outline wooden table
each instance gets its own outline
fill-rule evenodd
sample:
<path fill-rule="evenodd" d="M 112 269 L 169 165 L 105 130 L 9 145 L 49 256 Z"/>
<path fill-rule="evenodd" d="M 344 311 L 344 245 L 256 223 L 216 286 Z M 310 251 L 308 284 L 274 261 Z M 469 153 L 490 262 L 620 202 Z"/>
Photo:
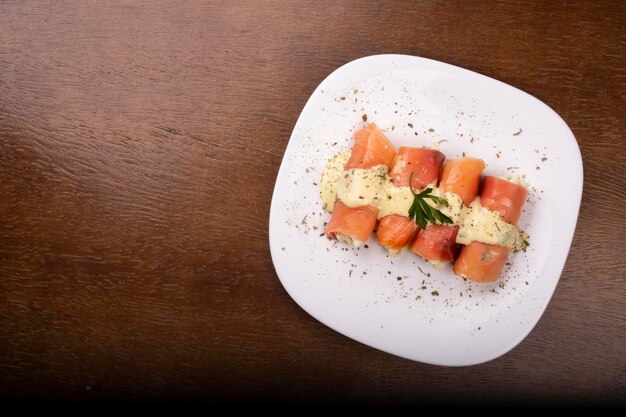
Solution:
<path fill-rule="evenodd" d="M 536 401 L 621 401 L 626 390 L 626 336 L 625 189 L 626 3 L 615 1 L 559 3 L 518 1 L 470 2 L 292 2 L 288 1 L 234 2 L 11 2 L 0 2 L 0 394 L 10 398 L 105 399 L 302 400 L 430 403 L 470 400 L 479 402 Z M 333 69 L 356 58 L 377 53 L 401 53 L 429 57 L 480 72 L 529 92 L 555 109 L 571 127 L 582 150 L 585 172 L 584 192 L 578 225 L 569 258 L 554 297 L 535 329 L 517 348 L 499 359 L 471 368 L 444 368 L 407 361 L 354 342 L 314 320 L 289 297 L 278 280 L 268 251 L 268 214 L 274 181 L 294 123 L 311 92 Z"/>

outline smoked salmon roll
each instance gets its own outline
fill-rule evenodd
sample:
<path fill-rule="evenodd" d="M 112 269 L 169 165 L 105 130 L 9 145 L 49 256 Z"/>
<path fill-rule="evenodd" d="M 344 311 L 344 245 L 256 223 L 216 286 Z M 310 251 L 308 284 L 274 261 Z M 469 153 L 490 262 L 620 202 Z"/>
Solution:
<path fill-rule="evenodd" d="M 444 166 L 441 180 L 439 186 L 444 192 L 451 192 L 457 194 L 462 200 L 465 206 L 469 206 L 477 194 L 480 183 L 481 174 L 485 167 L 484 161 L 480 159 L 467 157 L 454 160 L 448 160 Z"/>
<path fill-rule="evenodd" d="M 336 201 L 333 208 L 331 218 L 324 231 L 328 237 L 359 246 L 371 236 L 376 226 L 379 209 L 368 204 L 350 207 L 340 201 Z M 344 167 L 344 171 L 355 169 L 367 169 L 381 165 L 390 168 L 396 156 L 396 150 L 384 134 L 374 122 L 362 128 L 354 134 L 355 142 L 351 151 L 350 157 Z"/>
<path fill-rule="evenodd" d="M 443 194 L 447 195 L 451 213 L 455 213 L 459 216 L 463 205 L 468 206 L 475 197 L 479 187 L 481 174 L 486 165 L 482 160 L 474 158 L 462 158 L 455 160 L 449 160 L 445 163 L 439 187 Z M 411 246 L 411 251 L 429 261 L 437 268 L 442 268 L 444 263 L 453 261 L 458 248 L 456 241 L 459 226 L 435 225 L 430 225 L 424 230 L 419 232 Z M 455 194 L 457 201 L 452 201 Z"/>
<path fill-rule="evenodd" d="M 464 246 L 461 251 L 459 256 L 454 265 L 454 273 L 468 279 L 478 282 L 491 282 L 497 280 L 501 273 L 506 263 L 511 250 L 510 248 L 503 246 L 487 244 L 475 241 L 468 245 Z"/>
<path fill-rule="evenodd" d="M 505 266 L 511 249 L 505 246 L 487 244 L 475 241 L 463 247 L 459 256 L 454 265 L 454 273 L 468 279 L 478 282 L 491 282 L 497 280 Z M 527 196 L 527 191 L 524 186 L 502 179 L 489 176 L 485 178 L 481 195 L 481 205 L 490 210 L 497 212 L 504 221 L 515 225 L 518 221 Z"/>
<path fill-rule="evenodd" d="M 419 227 L 413 220 L 404 215 L 392 214 L 382 218 L 378 224 L 377 233 L 377 239 L 379 243 L 390 251 L 400 251 L 411 239 L 417 231 Z"/>
<path fill-rule="evenodd" d="M 445 159 L 445 155 L 441 152 L 436 150 L 425 148 L 399 147 L 397 159 L 389 175 L 396 187 L 408 187 L 411 179 L 411 185 L 414 190 L 419 190 L 424 188 L 428 185 L 437 181 L 441 167 Z"/>
<path fill-rule="evenodd" d="M 436 150 L 424 148 L 400 147 L 396 160 L 390 174 L 394 187 L 408 187 L 410 182 L 414 190 L 422 189 L 428 185 L 437 181 L 445 156 L 444 154 Z M 418 229 L 418 225 L 407 216 L 408 208 L 406 214 L 391 214 L 382 218 L 377 229 L 378 242 L 390 251 L 399 251 L 408 243 Z"/>
<path fill-rule="evenodd" d="M 457 250 L 456 237 L 460 226 L 449 226 L 436 224 L 434 225 L 429 225 L 426 229 L 419 232 L 412 244 L 410 250 L 423 258 L 433 262 L 452 262 Z"/>
<path fill-rule="evenodd" d="M 351 155 L 345 166 L 346 170 L 354 168 L 361 168 L 365 169 L 373 167 L 377 165 L 384 165 L 390 170 L 397 153 L 394 147 L 388 139 L 375 123 L 370 123 L 355 133 L 355 143 L 352 148 Z"/>
<path fill-rule="evenodd" d="M 358 246 L 367 240 L 373 232 L 376 225 L 378 212 L 378 208 L 369 205 L 353 208 L 348 207 L 340 201 L 336 201 L 333 208 L 333 212 L 330 220 L 326 227 L 326 235 L 340 241 Z"/>
<path fill-rule="evenodd" d="M 481 205 L 488 209 L 499 213 L 503 220 L 514 225 L 517 223 L 521 215 L 522 209 L 527 197 L 528 193 L 526 188 L 518 184 L 499 178 L 491 176 L 487 176 L 484 180 L 481 195 Z"/>

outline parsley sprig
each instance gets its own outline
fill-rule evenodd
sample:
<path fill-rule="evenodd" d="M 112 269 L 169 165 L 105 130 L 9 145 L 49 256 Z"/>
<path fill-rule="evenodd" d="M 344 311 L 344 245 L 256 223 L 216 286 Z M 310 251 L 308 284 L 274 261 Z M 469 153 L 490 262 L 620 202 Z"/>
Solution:
<path fill-rule="evenodd" d="M 412 180 L 412 172 L 409 178 L 409 188 L 414 197 L 414 200 L 408 212 L 408 217 L 414 220 L 419 225 L 421 229 L 425 229 L 428 222 L 435 224 L 438 222 L 442 224 L 453 224 L 452 220 L 441 212 L 430 205 L 426 201 L 428 198 L 436 204 L 447 206 L 449 205 L 446 199 L 430 194 L 434 190 L 431 188 L 427 188 L 418 193 L 414 191 L 411 184 Z"/>

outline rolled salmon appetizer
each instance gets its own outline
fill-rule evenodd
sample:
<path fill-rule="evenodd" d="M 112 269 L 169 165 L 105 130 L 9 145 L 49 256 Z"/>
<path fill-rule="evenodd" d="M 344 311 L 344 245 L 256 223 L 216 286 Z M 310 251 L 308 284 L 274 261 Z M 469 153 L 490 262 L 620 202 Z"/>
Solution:
<path fill-rule="evenodd" d="M 428 185 L 437 181 L 443 163 L 445 159 L 445 155 L 441 151 L 425 148 L 400 147 L 398 153 L 397 159 L 389 175 L 395 187 L 405 187 L 409 185 L 410 180 L 412 188 L 416 190 L 423 189 Z"/>
<path fill-rule="evenodd" d="M 526 249 L 530 237 L 516 226 L 528 195 L 524 181 L 503 179 L 489 176 L 485 178 L 481 188 L 481 176 L 486 164 L 480 159 L 467 157 L 446 161 L 443 153 L 429 148 L 400 147 L 398 152 L 375 123 L 371 123 L 354 133 L 354 144 L 351 150 L 344 150 L 331 158 L 324 169 L 319 183 L 321 199 L 324 209 L 332 214 L 324 232 L 329 238 L 357 246 L 363 244 L 376 230 L 378 242 L 391 253 L 398 252 L 405 247 L 439 269 L 452 262 L 455 274 L 477 282 L 489 282 L 497 280 L 506 265 L 509 254 Z M 480 198 L 475 198 L 480 190 Z"/>
<path fill-rule="evenodd" d="M 452 160 L 448 160 L 444 166 L 441 180 L 439 186 L 444 192 L 451 192 L 457 194 L 462 200 L 465 206 L 469 206 L 478 193 L 481 174 L 485 167 L 484 161 L 480 159 L 466 157 L 460 159 Z"/>
<path fill-rule="evenodd" d="M 468 279 L 478 282 L 492 282 L 498 279 L 508 259 L 511 249 L 505 246 L 493 245 L 475 241 L 463 247 L 457 260 L 454 265 L 454 273 Z"/>
<path fill-rule="evenodd" d="M 336 201 L 333 208 L 333 212 L 330 220 L 326 227 L 326 235 L 340 241 L 358 246 L 367 240 L 373 232 L 376 225 L 378 212 L 378 208 L 369 205 L 353 208 L 348 207 L 340 201 Z"/>
<path fill-rule="evenodd" d="M 397 153 L 394 147 L 388 139 L 375 123 L 370 123 L 358 131 L 354 134 L 355 142 L 351 151 L 351 155 L 345 166 L 346 170 L 354 168 L 361 168 L 366 169 L 378 165 L 384 165 L 390 170 Z"/>
<path fill-rule="evenodd" d="M 395 163 L 389 175 L 395 187 L 409 187 L 409 181 L 414 190 L 422 189 L 428 185 L 437 181 L 441 167 L 445 158 L 444 154 L 436 150 L 424 148 L 400 147 Z M 382 218 L 377 229 L 378 243 L 384 246 L 391 252 L 396 252 L 402 249 L 411 239 L 419 228 L 417 224 L 405 214 L 391 214 Z"/>
<path fill-rule="evenodd" d="M 333 209 L 331 218 L 324 231 L 328 237 L 359 246 L 371 236 L 376 226 L 379 209 L 370 205 L 354 207 L 349 207 L 340 201 L 336 201 Z M 387 138 L 375 123 L 370 123 L 354 134 L 355 141 L 348 161 L 344 167 L 344 171 L 356 168 L 368 169 L 381 164 L 390 169 L 396 156 L 396 150 Z"/>
<path fill-rule="evenodd" d="M 481 195 L 481 205 L 488 209 L 499 213 L 503 220 L 511 224 L 516 225 L 521 215 L 528 193 L 526 188 L 518 184 L 499 178 L 491 176 L 487 176 L 484 180 Z"/>
<path fill-rule="evenodd" d="M 423 258 L 432 262 L 453 262 L 457 249 L 457 245 L 455 240 L 460 226 L 437 225 L 430 225 L 425 229 L 419 232 L 412 244 L 410 250 Z"/>
<path fill-rule="evenodd" d="M 497 280 L 505 266 L 511 249 L 505 246 L 487 244 L 475 241 L 463 247 L 454 266 L 454 273 L 468 279 L 478 282 L 492 282 Z M 527 189 L 521 185 L 503 179 L 487 176 L 484 181 L 483 189 L 481 193 L 481 205 L 490 210 L 497 212 L 504 221 L 515 225 L 519 219 L 527 196 Z"/>
<path fill-rule="evenodd" d="M 406 216 L 394 214 L 383 217 L 379 222 L 377 230 L 377 239 L 379 243 L 391 252 L 396 252 L 401 250 L 411 239 L 420 227 L 411 219 Z"/>
<path fill-rule="evenodd" d="M 480 177 L 485 165 L 482 160 L 474 158 L 462 158 L 455 160 L 449 160 L 445 163 L 439 187 L 444 193 L 453 193 L 459 196 L 463 205 L 468 206 L 476 196 L 480 182 Z M 412 252 L 431 262 L 435 267 L 443 268 L 442 263 L 452 262 L 458 249 L 456 239 L 459 228 L 458 226 L 438 225 L 429 225 L 426 229 L 419 232 L 411 246 Z M 449 205 L 458 203 L 449 201 Z"/>

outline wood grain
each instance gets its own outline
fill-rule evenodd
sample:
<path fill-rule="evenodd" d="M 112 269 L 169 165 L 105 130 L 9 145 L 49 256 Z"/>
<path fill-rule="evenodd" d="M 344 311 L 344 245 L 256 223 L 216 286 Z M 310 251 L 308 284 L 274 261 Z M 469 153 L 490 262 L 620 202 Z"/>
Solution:
<path fill-rule="evenodd" d="M 263 400 L 380 402 L 384 403 L 469 401 L 496 403 L 515 401 L 575 401 L 622 402 L 626 391 L 626 348 L 625 175 L 626 9 L 624 2 L 385 2 L 247 1 L 225 2 L 10 2 L 0 2 L 0 394 L 6 398 Z M 468 368 L 440 368 L 399 359 L 349 340 L 309 317 L 288 296 L 278 281 L 269 255 L 267 227 L 273 185 L 290 132 L 309 94 L 333 69 L 355 58 L 376 53 L 403 53 L 423 56 L 458 65 L 507 82 L 543 100 L 562 116 L 575 133 L 584 158 L 585 178 L 580 218 L 570 255 L 553 299 L 534 331 L 514 351 L 490 363 Z"/>

